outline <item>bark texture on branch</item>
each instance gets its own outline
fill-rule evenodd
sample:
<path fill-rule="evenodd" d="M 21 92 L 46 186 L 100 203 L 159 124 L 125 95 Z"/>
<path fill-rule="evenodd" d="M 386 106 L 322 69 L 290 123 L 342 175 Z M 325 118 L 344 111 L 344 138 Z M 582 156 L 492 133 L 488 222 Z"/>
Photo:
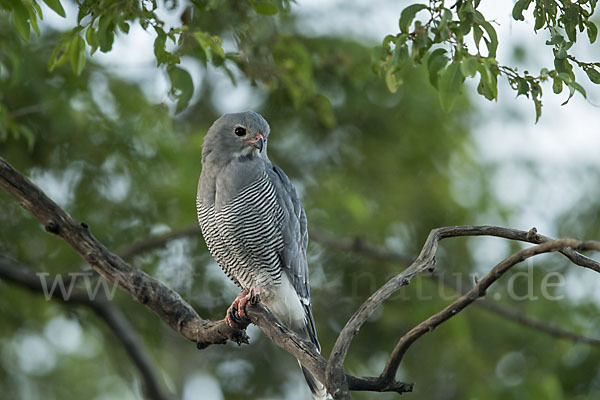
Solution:
<path fill-rule="evenodd" d="M 225 321 L 213 321 L 202 319 L 190 305 L 182 299 L 180 295 L 159 281 L 139 269 L 132 266 L 110 251 L 92 235 L 86 223 L 77 221 L 50 199 L 36 186 L 21 174 L 2 158 L 0 158 L 0 186 L 16 199 L 23 207 L 40 221 L 48 232 L 58 235 L 63 239 L 98 273 L 153 311 L 173 329 L 186 338 L 198 343 L 198 347 L 205 347 L 211 344 L 221 344 L 231 340 L 239 344 L 249 342 L 245 331 L 231 328 Z"/>

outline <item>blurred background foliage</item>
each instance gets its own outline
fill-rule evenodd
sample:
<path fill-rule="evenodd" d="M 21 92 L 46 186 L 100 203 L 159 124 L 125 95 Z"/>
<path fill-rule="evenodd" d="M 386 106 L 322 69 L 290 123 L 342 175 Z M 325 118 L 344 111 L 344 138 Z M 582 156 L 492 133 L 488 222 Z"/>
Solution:
<path fill-rule="evenodd" d="M 114 252 L 151 236 L 180 230 L 195 224 L 195 197 L 203 136 L 223 109 L 223 101 L 236 102 L 236 95 L 265 116 L 271 125 L 270 158 L 290 175 L 305 202 L 310 226 L 341 238 L 358 238 L 414 258 L 431 228 L 449 225 L 484 223 L 508 225 L 518 207 L 497 197 L 491 182 L 498 166 L 481 162 L 472 132 L 480 112 L 469 97 L 460 95 L 453 113 L 443 113 L 426 68 L 404 68 L 396 77 L 404 82 L 393 95 L 372 69 L 373 42 L 356 35 L 305 35 L 301 21 L 287 2 L 276 3 L 283 14 L 275 18 L 252 11 L 267 2 L 194 2 L 196 13 L 193 21 L 207 36 L 181 42 L 174 55 L 198 67 L 198 76 L 169 69 L 170 80 L 195 79 L 195 91 L 188 93 L 189 107 L 180 107 L 181 93 L 157 101 L 147 90 L 156 83 L 150 75 L 128 79 L 92 57 L 83 69 L 57 65 L 49 73 L 48 60 L 63 35 L 44 25 L 39 36 L 24 42 L 5 14 L 0 12 L 0 154 L 37 184 L 73 216 L 88 223 L 95 236 Z M 597 399 L 600 395 L 600 348 L 559 340 L 472 307 L 416 343 L 402 364 L 399 379 L 416 382 L 415 393 L 404 395 L 416 399 Z M 0 391 L 6 399 L 135 399 L 143 397 L 139 375 L 109 329 L 88 309 L 53 302 L 0 279 Z M 255 327 L 250 327 L 250 346 L 212 346 L 200 352 L 165 326 L 154 314 L 119 292 L 113 300 L 136 328 L 158 372 L 163 386 L 175 396 L 189 399 L 308 398 L 308 393 L 295 360 L 268 341 Z M 372 292 L 403 266 L 337 250 L 313 239 L 309 248 L 313 305 L 325 357 L 346 320 Z M 129 261 L 178 290 L 205 318 L 220 319 L 237 292 L 212 260 L 200 235 L 171 241 L 167 246 L 141 254 Z M 452 293 L 435 279 L 419 278 L 383 305 L 356 337 L 346 361 L 348 373 L 378 376 L 398 336 L 447 304 Z M 0 251 L 42 273 L 61 274 L 89 269 L 69 247 L 44 229 L 6 194 L 0 192 Z M 555 255 L 518 268 L 531 278 L 515 280 L 514 292 L 524 294 L 531 284 L 538 301 L 511 301 L 505 279 L 489 292 L 499 303 L 578 332 L 598 333 L 598 302 L 594 297 L 548 301 L 540 295 L 541 282 L 548 271 L 577 274 L 578 269 Z M 471 273 L 482 274 L 519 245 L 479 246 L 480 239 L 452 239 L 439 250 L 437 270 L 467 289 L 472 283 Z M 564 236 L 600 239 L 597 196 L 589 191 L 581 199 L 582 206 L 556 219 L 555 231 Z M 224 38 L 224 47 L 236 42 L 237 55 L 210 48 L 215 36 Z M 391 394 L 355 393 L 356 399 L 391 399 Z"/>

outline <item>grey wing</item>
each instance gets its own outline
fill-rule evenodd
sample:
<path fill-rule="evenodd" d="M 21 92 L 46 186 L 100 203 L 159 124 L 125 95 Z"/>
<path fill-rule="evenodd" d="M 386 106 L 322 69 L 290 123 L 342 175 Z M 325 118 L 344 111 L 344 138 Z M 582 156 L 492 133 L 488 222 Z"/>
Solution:
<path fill-rule="evenodd" d="M 314 343 L 320 348 L 317 338 L 311 304 L 308 265 L 307 260 L 308 232 L 306 213 L 293 185 L 281 168 L 274 165 L 269 170 L 269 174 L 274 185 L 281 205 L 286 212 L 286 217 L 282 225 L 282 231 L 285 245 L 281 256 L 285 271 L 301 301 L 305 311 L 307 332 Z"/>

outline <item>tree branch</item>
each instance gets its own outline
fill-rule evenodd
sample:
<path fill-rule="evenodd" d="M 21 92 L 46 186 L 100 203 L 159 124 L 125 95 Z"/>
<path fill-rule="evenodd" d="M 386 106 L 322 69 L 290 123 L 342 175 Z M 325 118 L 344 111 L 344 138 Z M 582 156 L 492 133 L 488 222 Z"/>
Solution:
<path fill-rule="evenodd" d="M 600 339 L 579 334 L 531 317 L 519 312 L 484 299 L 481 299 L 474 304 L 489 312 L 509 320 L 559 338 L 570 340 L 574 342 L 600 346 Z M 330 233 L 314 228 L 311 232 L 311 236 L 324 245 L 338 250 L 347 251 L 384 261 L 395 262 L 409 265 L 412 259 L 402 254 L 384 249 L 365 242 L 360 239 L 341 239 Z M 535 228 L 527 232 L 515 230 L 506 233 L 503 238 L 538 244 L 554 239 L 538 234 Z M 600 263 L 571 249 L 561 249 L 560 252 L 576 264 L 584 266 L 596 271 L 600 269 Z M 451 282 L 444 280 L 443 284 L 460 294 L 464 294 Z"/>
<path fill-rule="evenodd" d="M 156 374 L 140 339 L 133 328 L 119 310 L 103 298 L 91 297 L 85 291 L 73 290 L 68 298 L 53 296 L 52 300 L 61 300 L 66 303 L 73 303 L 87 307 L 94 311 L 109 327 L 122 345 L 142 377 L 145 395 L 149 398 L 155 400 L 166 400 L 170 398 L 162 389 Z M 0 254 L 0 277 L 22 286 L 36 293 L 44 293 L 44 288 L 38 276 L 29 268 Z M 52 282 L 54 277 L 49 277 Z"/>
<path fill-rule="evenodd" d="M 295 333 L 286 327 L 267 309 L 258 303 L 257 305 L 248 305 L 246 310 L 247 314 L 254 324 L 256 324 L 271 341 L 292 355 L 320 381 L 325 383 L 325 373 L 327 364 L 327 360 L 317 352 L 315 345 L 298 337 Z M 356 391 L 394 392 L 400 394 L 413 391 L 413 383 L 400 382 L 393 379 L 384 385 L 380 384 L 377 377 L 357 377 L 344 374 L 344 378 L 348 385 L 349 390 Z"/>
<path fill-rule="evenodd" d="M 401 337 L 391 355 L 380 377 L 382 382 L 389 382 L 393 381 L 400 363 L 409 348 L 415 341 L 426 333 L 432 331 L 439 325 L 457 314 L 480 297 L 485 296 L 487 289 L 507 271 L 514 266 L 528 258 L 544 253 L 553 252 L 568 247 L 583 250 L 600 250 L 600 242 L 589 241 L 585 242 L 572 239 L 559 239 L 550 241 L 516 252 L 499 263 L 470 290 L 452 303 L 439 312 L 433 315 L 412 329 Z"/>
<path fill-rule="evenodd" d="M 409 284 L 411 279 L 426 270 L 433 271 L 435 264 L 435 254 L 440 240 L 451 237 L 470 236 L 494 236 L 526 241 L 537 240 L 546 240 L 546 238 L 537 235 L 537 231 L 533 229 L 527 232 L 511 229 L 489 226 L 456 226 L 433 229 L 430 233 L 417 259 L 407 268 L 399 274 L 395 276 L 369 297 L 350 318 L 338 336 L 333 348 L 327 367 L 326 378 L 326 386 L 336 399 L 350 398 L 348 392 L 343 366 L 348 349 L 353 338 L 358 332 L 360 328 L 380 304 L 388 298 L 400 288 Z M 595 261 L 577 253 L 571 249 L 559 249 L 570 259 L 577 264 L 595 270 Z M 598 243 L 573 241 L 569 243 L 577 243 L 576 247 L 583 243 Z M 587 244 L 593 248 L 597 249 L 593 245 Z"/>
<path fill-rule="evenodd" d="M 504 318 L 525 326 L 532 328 L 558 338 L 566 339 L 578 343 L 583 343 L 598 346 L 600 346 L 600 338 L 591 337 L 584 335 L 578 334 L 560 327 L 530 317 L 520 312 L 503 307 L 494 302 L 488 301 L 484 299 L 479 299 L 475 304 L 488 311 Z"/>
<path fill-rule="evenodd" d="M 0 186 L 16 199 L 20 204 L 43 224 L 48 232 L 58 235 L 63 239 L 98 273 L 153 311 L 173 329 L 187 339 L 197 342 L 200 348 L 213 344 L 221 344 L 231 340 L 239 344 L 249 342 L 245 331 L 231 328 L 224 320 L 216 321 L 204 320 L 196 312 L 180 295 L 159 281 L 127 263 L 111 252 L 101 243 L 94 238 L 85 223 L 76 221 L 49 198 L 38 188 L 0 157 Z"/>
<path fill-rule="evenodd" d="M 198 235 L 201 233 L 199 225 L 197 225 L 168 233 L 162 235 L 152 236 L 134 243 L 134 244 L 120 249 L 115 252 L 123 259 L 130 259 L 135 256 L 156 248 L 159 248 L 164 246 L 171 241 L 182 238 Z"/>

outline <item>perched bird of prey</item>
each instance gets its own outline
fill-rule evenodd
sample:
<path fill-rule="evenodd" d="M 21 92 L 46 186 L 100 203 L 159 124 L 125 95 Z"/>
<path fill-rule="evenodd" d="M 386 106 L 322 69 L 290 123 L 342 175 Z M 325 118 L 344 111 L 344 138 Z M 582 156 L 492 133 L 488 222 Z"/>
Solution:
<path fill-rule="evenodd" d="M 287 327 L 306 340 L 310 340 L 320 350 L 312 312 L 306 252 L 308 241 L 307 221 L 304 208 L 290 180 L 280 168 L 270 162 L 267 153 L 270 127 L 262 116 L 254 112 L 245 112 L 224 115 L 215 121 L 205 136 L 202 152 L 202 170 L 197 191 L 197 210 L 200 227 L 209 251 L 229 278 L 242 289 L 227 312 L 226 319 L 232 327 L 239 321 L 236 314 L 245 316 L 245 304 L 258 298 Z M 315 399 L 324 399 L 327 395 L 325 387 L 301 365 L 304 375 Z"/>

